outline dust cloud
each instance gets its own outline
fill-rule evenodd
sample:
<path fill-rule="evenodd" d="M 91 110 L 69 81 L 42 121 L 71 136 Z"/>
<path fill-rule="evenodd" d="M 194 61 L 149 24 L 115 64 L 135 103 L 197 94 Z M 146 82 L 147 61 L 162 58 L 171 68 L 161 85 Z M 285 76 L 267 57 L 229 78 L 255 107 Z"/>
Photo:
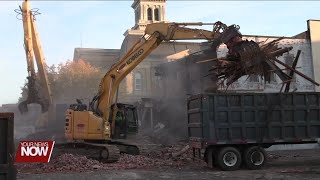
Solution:
<path fill-rule="evenodd" d="M 210 58 L 214 58 L 218 55 L 211 49 L 192 54 L 182 59 L 160 65 L 161 75 L 156 78 L 160 78 L 157 89 L 149 96 L 154 100 L 151 114 L 150 108 L 146 108 L 144 102 L 140 102 L 137 106 L 139 111 L 138 116 L 140 122 L 139 133 L 150 136 L 153 140 L 163 144 L 173 144 L 179 141 L 188 141 L 187 100 L 190 94 L 191 95 L 207 92 L 210 88 L 214 90 L 217 88 L 210 86 L 214 84 L 210 78 L 204 78 L 208 71 L 210 64 L 197 64 L 194 62 Z M 89 88 L 85 88 L 84 83 L 72 83 L 72 87 L 63 90 L 53 89 L 54 94 L 53 99 L 55 105 L 45 116 L 41 113 L 41 109 L 40 105 L 34 104 L 28 105 L 30 111 L 21 115 L 17 108 L 17 105 L 13 105 L 5 111 L 15 112 L 15 139 L 26 138 L 36 139 L 41 138 L 50 138 L 53 136 L 63 136 L 64 132 L 65 112 L 69 105 L 76 103 L 76 99 L 80 99 L 85 104 L 89 105 L 89 102 L 96 93 L 99 81 L 94 81 Z M 45 127 L 41 124 L 49 124 L 45 132 L 39 126 Z"/>
<path fill-rule="evenodd" d="M 218 91 L 217 82 L 217 78 L 213 75 L 205 77 L 208 73 L 212 63 L 194 63 L 203 60 L 215 58 L 217 57 L 217 53 L 210 48 L 206 48 L 205 50 L 192 54 L 182 59 L 172 62 L 159 65 L 156 69 L 156 76 L 160 78 L 158 90 L 154 91 L 151 97 L 156 97 L 153 106 L 153 115 L 154 127 L 150 127 L 150 114 L 141 119 L 142 113 L 140 113 L 140 118 L 143 123 L 147 124 L 147 126 L 142 126 L 142 132 L 149 135 L 157 141 L 163 144 L 173 144 L 179 141 L 188 141 L 188 120 L 187 103 L 189 96 L 198 94 Z M 158 124 L 162 125 L 159 128 Z M 142 102 L 142 107 L 144 106 Z"/>
<path fill-rule="evenodd" d="M 24 114 L 20 114 L 19 110 L 18 109 L 18 104 L 5 104 L 0 107 L 0 112 L 13 112 L 14 114 L 14 135 L 15 139 L 18 139 L 26 137 L 26 136 L 35 132 L 35 127 L 34 125 L 36 121 L 37 117 L 39 117 L 41 113 L 41 106 L 36 104 L 32 104 L 28 105 L 29 112 L 28 112 Z"/>
<path fill-rule="evenodd" d="M 42 114 L 41 107 L 39 104 L 28 104 L 28 112 L 21 114 L 18 109 L 18 104 L 5 104 L 0 107 L 0 112 L 14 112 L 14 133 L 15 139 L 50 139 L 56 136 L 64 136 L 65 112 L 70 104 L 75 104 L 77 98 L 82 100 L 84 104 L 88 104 L 89 100 L 94 96 L 94 94 L 86 95 L 80 90 L 72 90 L 72 94 L 68 92 L 61 92 L 59 97 L 55 97 L 54 102 L 56 103 L 48 109 L 50 110 Z M 68 96 L 68 98 L 64 97 Z"/>

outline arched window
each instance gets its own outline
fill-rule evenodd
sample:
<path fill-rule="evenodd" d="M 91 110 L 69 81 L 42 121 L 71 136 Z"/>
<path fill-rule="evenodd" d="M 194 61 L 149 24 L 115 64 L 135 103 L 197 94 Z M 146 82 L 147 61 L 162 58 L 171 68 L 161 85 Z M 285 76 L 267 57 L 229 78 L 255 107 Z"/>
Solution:
<path fill-rule="evenodd" d="M 147 11 L 148 20 L 152 20 L 152 9 L 150 8 L 148 8 Z"/>
<path fill-rule="evenodd" d="M 142 74 L 140 72 L 136 72 L 134 77 L 135 81 L 134 80 L 135 84 L 134 83 L 135 86 L 135 90 L 142 90 Z"/>
<path fill-rule="evenodd" d="M 157 7 L 154 11 L 154 16 L 156 21 L 159 21 L 160 20 L 159 15 L 159 9 Z"/>

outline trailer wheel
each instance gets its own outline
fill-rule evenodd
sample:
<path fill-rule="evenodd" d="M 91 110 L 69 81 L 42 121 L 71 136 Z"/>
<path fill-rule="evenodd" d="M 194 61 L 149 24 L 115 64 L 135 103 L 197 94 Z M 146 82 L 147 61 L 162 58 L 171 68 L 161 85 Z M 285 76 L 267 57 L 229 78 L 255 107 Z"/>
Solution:
<path fill-rule="evenodd" d="M 217 155 L 217 156 L 216 160 L 220 168 L 225 171 L 231 171 L 236 170 L 240 167 L 242 159 L 239 150 L 233 147 L 222 147 Z"/>
<path fill-rule="evenodd" d="M 265 150 L 261 147 L 257 146 L 253 146 L 248 148 L 244 151 L 244 163 L 248 169 L 254 170 L 259 169 L 263 167 L 266 161 L 266 154 Z"/>

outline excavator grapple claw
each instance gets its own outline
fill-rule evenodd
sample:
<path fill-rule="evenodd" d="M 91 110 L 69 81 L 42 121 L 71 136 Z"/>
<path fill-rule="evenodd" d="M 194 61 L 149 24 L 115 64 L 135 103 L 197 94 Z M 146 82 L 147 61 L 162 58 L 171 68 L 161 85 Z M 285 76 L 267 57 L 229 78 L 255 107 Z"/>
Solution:
<path fill-rule="evenodd" d="M 42 112 L 43 113 L 48 111 L 50 103 L 47 100 L 40 98 L 39 92 L 35 86 L 35 80 L 32 78 L 28 77 L 28 79 L 29 83 L 27 84 L 28 90 L 28 95 L 26 100 L 19 103 L 18 108 L 20 113 L 23 114 L 27 112 L 28 112 L 28 104 L 38 104 L 41 106 Z"/>
<path fill-rule="evenodd" d="M 27 101 L 22 101 L 24 102 L 19 103 L 18 108 L 20 113 L 23 114 L 27 112 L 28 112 L 28 110 Z"/>

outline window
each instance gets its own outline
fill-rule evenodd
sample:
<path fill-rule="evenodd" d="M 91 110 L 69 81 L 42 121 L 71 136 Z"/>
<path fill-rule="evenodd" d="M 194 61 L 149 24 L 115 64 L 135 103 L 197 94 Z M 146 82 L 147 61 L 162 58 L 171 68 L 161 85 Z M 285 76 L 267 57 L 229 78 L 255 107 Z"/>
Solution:
<path fill-rule="evenodd" d="M 136 72 L 134 77 L 135 81 L 134 80 L 135 84 L 135 90 L 142 90 L 142 74 L 140 72 Z"/>
<path fill-rule="evenodd" d="M 148 20 L 152 20 L 152 9 L 150 8 L 148 8 L 147 11 Z"/>
<path fill-rule="evenodd" d="M 288 54 L 284 56 L 285 63 L 291 67 L 293 66 L 294 56 L 293 54 Z M 293 75 L 292 81 L 294 82 L 296 79 L 295 72 Z M 285 71 L 287 72 L 286 73 L 289 75 L 291 70 L 289 69 Z"/>
<path fill-rule="evenodd" d="M 270 75 L 270 82 L 274 82 L 273 83 L 277 82 L 276 78 L 276 74 L 273 72 L 271 72 Z"/>
<path fill-rule="evenodd" d="M 259 82 L 259 76 L 257 75 L 253 75 L 255 74 L 249 76 L 249 82 Z"/>
<path fill-rule="evenodd" d="M 157 21 L 161 20 L 159 18 L 159 9 L 157 7 L 154 11 L 154 16 L 156 21 Z"/>

